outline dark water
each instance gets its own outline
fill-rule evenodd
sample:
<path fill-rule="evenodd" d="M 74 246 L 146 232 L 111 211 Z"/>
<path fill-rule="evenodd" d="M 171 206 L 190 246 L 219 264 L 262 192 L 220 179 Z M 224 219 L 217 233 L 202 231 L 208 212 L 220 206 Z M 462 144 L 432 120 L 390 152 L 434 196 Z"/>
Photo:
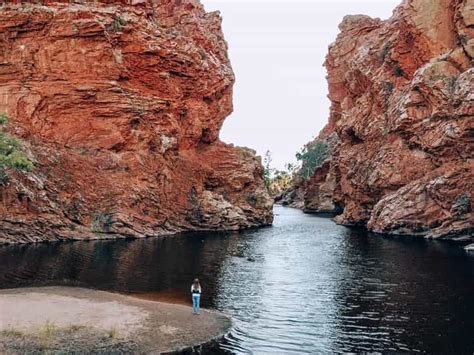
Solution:
<path fill-rule="evenodd" d="M 58 243 L 0 248 L 0 288 L 40 285 L 76 285 L 129 293 L 140 293 L 141 297 L 189 302 L 189 285 L 196 275 L 202 280 L 204 305 L 229 313 L 234 317 L 235 327 L 219 346 L 219 350 L 237 353 L 279 352 L 298 353 L 364 351 L 384 350 L 470 353 L 474 352 L 474 258 L 455 245 L 408 238 L 385 238 L 337 226 L 328 219 L 303 214 L 297 210 L 277 207 L 274 227 L 238 233 L 185 235 L 160 239 Z"/>

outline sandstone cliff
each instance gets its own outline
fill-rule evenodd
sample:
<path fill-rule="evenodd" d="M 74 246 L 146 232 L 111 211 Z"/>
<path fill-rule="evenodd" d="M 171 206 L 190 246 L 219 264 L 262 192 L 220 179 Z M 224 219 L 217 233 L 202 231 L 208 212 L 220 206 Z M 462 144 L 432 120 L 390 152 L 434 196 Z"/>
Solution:
<path fill-rule="evenodd" d="M 28 172 L 9 171 L 10 182 L 0 188 L 0 242 L 25 242 L 46 240 L 157 236 L 187 230 L 237 229 L 272 223 L 271 202 L 263 186 L 261 163 L 250 149 L 232 147 L 219 141 L 218 136 L 224 119 L 232 110 L 232 88 L 234 79 L 221 29 L 219 13 L 206 13 L 198 0 L 46 1 L 4 1 L 0 7 L 0 111 L 8 114 L 10 120 L 9 131 L 23 140 L 34 169 Z"/>
<path fill-rule="evenodd" d="M 363 225 L 376 232 L 460 239 L 474 235 L 474 216 L 473 212 L 474 174 L 473 152 L 474 148 L 474 0 L 405 0 L 395 11 L 390 20 L 384 21 L 361 15 L 345 17 L 340 26 L 341 33 L 330 47 L 326 62 L 331 106 L 329 122 L 322 136 L 334 131 L 339 141 L 333 151 L 332 157 L 306 184 L 304 195 L 304 208 L 318 212 L 322 207 L 320 200 L 328 198 L 344 210 L 335 220 L 340 223 L 350 225 Z"/>

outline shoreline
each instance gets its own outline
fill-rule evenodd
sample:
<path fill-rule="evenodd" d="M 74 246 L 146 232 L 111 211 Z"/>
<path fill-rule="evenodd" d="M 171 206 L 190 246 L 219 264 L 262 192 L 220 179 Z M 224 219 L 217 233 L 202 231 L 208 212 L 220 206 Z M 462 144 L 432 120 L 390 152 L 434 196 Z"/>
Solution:
<path fill-rule="evenodd" d="M 41 287 L 6 289 L 0 290 L 0 352 L 21 353 L 38 351 L 81 352 L 129 352 L 152 353 L 173 353 L 186 351 L 213 343 L 225 336 L 232 326 L 231 317 L 214 310 L 202 309 L 199 316 L 193 315 L 191 306 L 146 300 L 120 294 L 82 288 L 62 287 Z"/>
<path fill-rule="evenodd" d="M 224 229 L 218 230 L 188 230 L 155 236 L 148 236 L 138 237 L 116 234 L 103 234 L 103 237 L 91 238 L 70 238 L 50 240 L 48 239 L 26 242 L 4 242 L 0 240 L 0 248 L 5 247 L 27 247 L 33 245 L 37 245 L 61 243 L 61 244 L 81 242 L 117 241 L 130 240 L 142 240 L 160 238 L 170 238 L 182 235 L 204 234 L 208 233 L 217 234 L 222 234 L 236 232 L 244 232 L 258 229 L 271 228 L 274 224 L 263 224 L 261 225 L 248 227 L 243 229 L 235 230 Z M 375 236 L 379 238 L 423 240 L 430 242 L 439 242 L 449 244 L 462 249 L 466 252 L 470 253 L 474 253 L 474 238 L 467 236 L 456 237 L 452 238 L 424 236 L 425 235 L 383 233 L 371 231 L 365 226 L 361 225 L 355 225 L 338 223 L 333 220 L 334 216 L 329 213 L 324 213 L 306 212 L 301 208 L 289 206 L 284 206 L 280 204 L 274 204 L 279 207 L 292 209 L 300 211 L 305 214 L 332 220 L 335 225 L 342 226 L 355 231 L 362 231 Z"/>
<path fill-rule="evenodd" d="M 156 235 L 149 235 L 137 236 L 114 233 L 95 233 L 94 237 L 79 238 L 71 237 L 53 237 L 56 239 L 44 239 L 29 241 L 14 241 L 14 242 L 4 239 L 0 235 L 0 247 L 7 246 L 16 246 L 33 245 L 53 243 L 62 243 L 103 241 L 126 240 L 139 240 L 155 238 L 166 238 L 173 237 L 178 235 L 216 233 L 216 234 L 223 233 L 228 233 L 249 231 L 262 228 L 269 228 L 273 226 L 273 223 L 269 224 L 262 224 L 250 226 L 244 228 L 236 229 L 194 229 L 184 230 Z"/>
<path fill-rule="evenodd" d="M 134 240 L 141 240 L 159 238 L 168 238 L 183 235 L 195 235 L 211 233 L 214 234 L 223 234 L 237 232 L 244 232 L 259 229 L 270 228 L 274 225 L 273 224 L 262 224 L 250 226 L 236 230 L 230 229 L 194 229 L 171 232 L 158 235 L 151 235 L 137 236 L 112 233 L 96 233 L 95 237 L 79 238 L 70 237 L 66 238 L 46 239 L 25 242 L 21 241 L 9 242 L 11 241 L 4 241 L 0 236 L 0 247 L 26 246 L 31 245 L 63 243 L 86 242 L 107 241 Z M 279 203 L 274 203 L 274 207 L 286 208 L 300 211 L 304 214 L 332 220 L 337 225 L 342 226 L 355 231 L 360 230 L 378 237 L 387 238 L 404 238 L 421 239 L 429 241 L 438 241 L 455 245 L 462 248 L 466 251 L 474 251 L 474 237 L 470 237 L 469 234 L 459 236 L 443 237 L 437 237 L 425 235 L 378 232 L 370 230 L 363 225 L 339 223 L 333 220 L 337 214 L 329 212 L 311 212 L 311 210 L 306 210 L 302 208 L 291 206 L 286 206 Z M 278 214 L 274 210 L 275 216 Z M 472 231 L 469 228 L 468 232 Z"/>
<path fill-rule="evenodd" d="M 467 232 L 467 234 L 455 237 L 437 237 L 425 235 L 407 234 L 380 232 L 373 231 L 368 229 L 367 226 L 354 224 L 346 224 L 333 221 L 336 214 L 325 212 L 312 212 L 309 210 L 292 206 L 285 206 L 279 203 L 275 203 L 276 206 L 298 210 L 305 214 L 318 217 L 332 220 L 334 224 L 345 227 L 352 230 L 357 231 L 359 230 L 378 237 L 395 239 L 400 238 L 414 239 L 430 241 L 437 241 L 454 245 L 462 248 L 466 251 L 474 251 L 474 237 L 469 237 L 470 228 Z"/>

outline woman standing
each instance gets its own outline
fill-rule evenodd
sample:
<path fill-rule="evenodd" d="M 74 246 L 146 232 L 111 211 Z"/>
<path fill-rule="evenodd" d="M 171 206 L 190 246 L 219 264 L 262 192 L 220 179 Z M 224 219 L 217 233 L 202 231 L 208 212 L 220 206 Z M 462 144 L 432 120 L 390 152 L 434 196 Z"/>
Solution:
<path fill-rule="evenodd" d="M 196 278 L 191 286 L 192 299 L 193 305 L 193 314 L 200 314 L 199 309 L 200 311 L 200 304 L 201 288 L 200 284 L 199 279 Z"/>

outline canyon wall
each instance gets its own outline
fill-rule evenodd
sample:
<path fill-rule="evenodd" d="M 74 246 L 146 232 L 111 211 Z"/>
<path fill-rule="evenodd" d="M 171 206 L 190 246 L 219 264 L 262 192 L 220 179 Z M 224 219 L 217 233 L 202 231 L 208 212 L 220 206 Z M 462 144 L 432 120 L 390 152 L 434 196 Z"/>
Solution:
<path fill-rule="evenodd" d="M 329 97 L 331 101 L 329 123 L 319 137 L 324 140 L 330 134 L 336 134 L 338 141 L 333 150 L 331 158 L 304 185 L 304 209 L 315 212 L 326 209 L 320 201 L 329 200 L 343 212 L 335 218 L 341 224 L 367 226 L 369 230 L 381 233 L 415 235 L 463 240 L 474 236 L 474 165 L 473 161 L 474 139 L 474 0 L 405 0 L 395 11 L 389 20 L 383 21 L 362 15 L 346 16 L 340 26 L 340 34 L 330 47 L 325 64 L 328 72 Z"/>
<path fill-rule="evenodd" d="M 221 18 L 217 12 L 206 13 L 198 0 L 44 1 L 4 1 L 0 6 L 0 112 L 9 116 L 8 132 L 20 138 L 34 167 L 31 171 L 8 171 L 9 181 L 0 187 L 0 243 L 28 242 L 50 240 L 158 236 L 182 231 L 236 229 L 272 223 L 272 202 L 264 189 L 261 163 L 252 150 L 222 143 L 218 137 L 223 121 L 232 112 L 232 89 L 234 77 L 227 54 L 227 45 L 221 32 Z"/>

